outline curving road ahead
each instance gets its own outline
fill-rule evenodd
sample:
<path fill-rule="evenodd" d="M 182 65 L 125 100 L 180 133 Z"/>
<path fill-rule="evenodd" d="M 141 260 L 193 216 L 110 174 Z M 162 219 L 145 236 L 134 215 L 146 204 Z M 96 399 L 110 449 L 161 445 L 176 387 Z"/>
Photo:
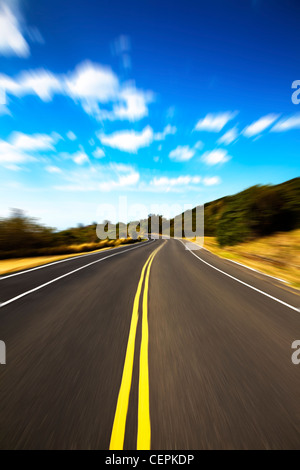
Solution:
<path fill-rule="evenodd" d="M 275 280 L 215 256 L 205 250 L 189 251 L 182 242 L 175 240 L 158 240 L 80 257 L 13 275 L 0 277 L 0 339 L 6 342 L 8 365 L 0 365 L 0 449 L 119 449 L 186 450 L 203 449 L 295 449 L 300 447 L 300 366 L 293 365 L 291 360 L 293 340 L 300 339 L 300 293 Z"/>

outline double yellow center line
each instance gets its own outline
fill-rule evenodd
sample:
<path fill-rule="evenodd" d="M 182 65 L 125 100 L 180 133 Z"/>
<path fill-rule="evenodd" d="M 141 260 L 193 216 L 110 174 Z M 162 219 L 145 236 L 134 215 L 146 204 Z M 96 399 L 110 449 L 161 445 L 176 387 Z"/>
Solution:
<path fill-rule="evenodd" d="M 136 336 L 139 314 L 139 307 L 143 281 L 145 281 L 142 303 L 142 335 L 140 352 L 139 373 L 138 421 L 137 444 L 137 450 L 150 450 L 151 440 L 150 408 L 149 399 L 149 377 L 148 354 L 148 296 L 150 269 L 154 258 L 158 251 L 162 248 L 163 243 L 150 255 L 143 267 L 139 281 L 134 301 L 129 335 L 121 383 L 114 420 L 110 443 L 110 450 L 123 450 L 130 392 L 131 388 L 135 348 Z"/>

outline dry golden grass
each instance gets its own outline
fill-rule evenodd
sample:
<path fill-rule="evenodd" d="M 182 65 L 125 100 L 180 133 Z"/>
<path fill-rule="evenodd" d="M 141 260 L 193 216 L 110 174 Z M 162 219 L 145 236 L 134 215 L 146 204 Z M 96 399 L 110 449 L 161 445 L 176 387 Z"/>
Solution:
<path fill-rule="evenodd" d="M 124 239 L 117 240 L 112 240 L 110 246 L 106 246 L 102 248 L 93 251 L 85 252 L 87 251 L 80 252 L 81 248 L 93 245 L 85 243 L 81 245 L 72 245 L 71 247 L 79 251 L 75 253 L 67 255 L 41 256 L 28 258 L 19 258 L 3 260 L 0 260 L 0 275 L 16 272 L 23 270 L 32 268 L 57 261 L 78 256 L 88 254 L 94 253 L 111 249 L 120 245 L 127 241 Z"/>
<path fill-rule="evenodd" d="M 242 243 L 242 244 L 220 248 L 214 237 L 205 237 L 204 247 L 218 256 L 236 261 L 270 275 L 284 280 L 293 287 L 300 289 L 300 230 L 295 230 L 290 232 L 278 233 L 271 236 L 261 238 L 254 241 Z"/>
<path fill-rule="evenodd" d="M 0 260 L 0 275 L 11 273 L 31 268 L 50 263 L 64 259 L 70 258 L 82 255 L 87 253 L 86 252 L 78 253 L 69 255 L 49 256 L 45 256 L 29 258 L 10 259 L 6 260 Z M 94 253 L 98 251 L 102 251 L 107 250 L 112 248 L 107 247 L 88 253 Z"/>

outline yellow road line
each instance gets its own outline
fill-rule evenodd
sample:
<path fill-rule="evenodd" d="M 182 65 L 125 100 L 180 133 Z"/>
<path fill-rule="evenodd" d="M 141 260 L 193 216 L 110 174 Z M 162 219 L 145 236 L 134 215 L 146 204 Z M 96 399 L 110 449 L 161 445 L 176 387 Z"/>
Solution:
<path fill-rule="evenodd" d="M 149 400 L 149 378 L 148 355 L 148 341 L 149 337 L 148 326 L 148 299 L 149 277 L 151 265 L 153 261 L 154 256 L 150 260 L 147 270 L 144 289 L 143 298 L 142 330 L 142 337 L 140 353 L 139 385 L 138 416 L 137 450 L 150 450 L 151 440 L 150 407 Z"/>
<path fill-rule="evenodd" d="M 166 242 L 164 242 L 154 253 L 148 265 L 145 280 L 143 299 L 142 333 L 142 338 L 140 354 L 140 364 L 139 387 L 138 418 L 137 446 L 137 450 L 150 450 L 151 446 L 151 433 L 150 410 L 149 387 L 149 338 L 148 315 L 148 303 L 149 281 L 151 267 L 154 257 Z"/>
<path fill-rule="evenodd" d="M 136 334 L 138 319 L 139 302 L 144 278 L 144 274 L 147 266 L 150 261 L 155 255 L 158 249 L 156 249 L 149 257 L 143 267 L 139 281 L 134 301 L 133 310 L 128 341 L 124 365 L 121 384 L 119 392 L 116 410 L 114 420 L 110 443 L 110 450 L 123 450 L 125 431 L 129 400 L 132 378 L 135 344 Z"/>
<path fill-rule="evenodd" d="M 140 354 L 139 385 L 138 416 L 137 448 L 137 450 L 150 450 L 151 446 L 151 432 L 150 411 L 149 388 L 149 357 L 148 355 L 149 351 L 148 347 L 149 341 L 148 316 L 148 301 L 149 281 L 151 266 L 155 256 L 160 249 L 161 249 L 165 242 L 154 252 L 154 253 L 148 265 L 145 280 L 143 299 L 142 330 L 142 336 Z"/>

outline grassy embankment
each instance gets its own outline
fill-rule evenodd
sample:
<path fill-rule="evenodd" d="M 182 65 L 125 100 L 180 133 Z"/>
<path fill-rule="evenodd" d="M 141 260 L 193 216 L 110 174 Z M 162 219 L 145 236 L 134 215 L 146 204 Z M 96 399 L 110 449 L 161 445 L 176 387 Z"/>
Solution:
<path fill-rule="evenodd" d="M 300 290 L 300 229 L 289 232 L 278 233 L 268 236 L 231 246 L 220 247 L 215 237 L 205 237 L 205 242 L 204 247 L 213 253 L 221 257 L 238 262 L 262 272 L 285 281 L 291 286 Z"/>

